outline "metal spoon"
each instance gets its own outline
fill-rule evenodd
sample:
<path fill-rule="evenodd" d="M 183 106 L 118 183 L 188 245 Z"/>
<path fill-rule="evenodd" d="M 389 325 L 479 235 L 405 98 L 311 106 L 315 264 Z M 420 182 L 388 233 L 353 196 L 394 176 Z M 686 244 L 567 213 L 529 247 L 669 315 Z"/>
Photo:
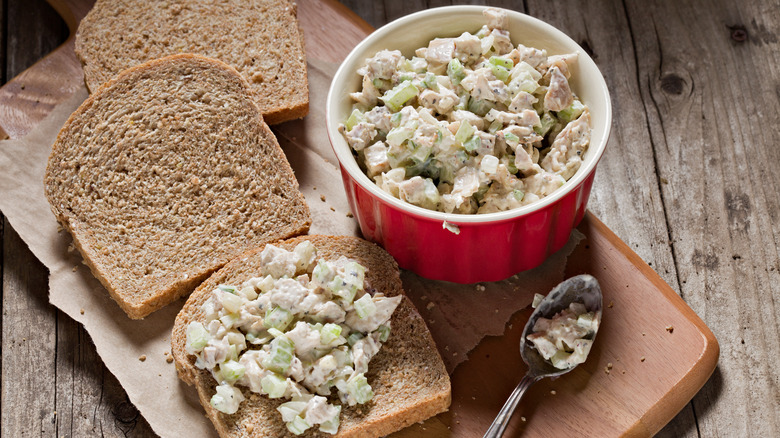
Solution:
<path fill-rule="evenodd" d="M 568 279 L 556 286 L 539 304 L 532 314 L 523 331 L 520 347 L 522 358 L 529 368 L 527 373 L 521 380 L 510 396 L 485 434 L 483 438 L 497 438 L 502 436 L 512 415 L 525 391 L 536 381 L 549 377 L 558 377 L 574 369 L 576 365 L 564 370 L 556 368 L 542 357 L 527 339 L 528 335 L 532 333 L 536 321 L 541 317 L 551 318 L 554 314 L 568 307 L 571 302 L 578 302 L 584 304 L 588 312 L 594 312 L 600 324 L 602 311 L 602 294 L 597 280 L 589 275 L 580 275 Z"/>

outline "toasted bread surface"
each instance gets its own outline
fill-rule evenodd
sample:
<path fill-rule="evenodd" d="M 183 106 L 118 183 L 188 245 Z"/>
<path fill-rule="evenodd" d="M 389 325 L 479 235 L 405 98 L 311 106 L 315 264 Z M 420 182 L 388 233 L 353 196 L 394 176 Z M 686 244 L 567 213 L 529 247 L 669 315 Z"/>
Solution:
<path fill-rule="evenodd" d="M 236 68 L 256 91 L 257 101 L 268 125 L 306 116 L 308 109 L 308 87 L 303 33 L 298 24 L 296 4 L 287 0 L 183 0 L 163 1 L 129 0 L 98 0 L 79 26 L 76 37 L 75 50 L 83 66 L 87 88 L 93 92 L 101 85 L 123 70 L 151 59 L 182 53 L 194 53 L 221 60 Z"/>
<path fill-rule="evenodd" d="M 193 290 L 202 280 L 236 256 L 257 245 L 306 232 L 312 220 L 292 170 L 274 136 L 264 121 L 247 82 L 231 67 L 219 61 L 195 55 L 173 55 L 128 69 L 96 90 L 71 116 L 57 136 L 45 173 L 44 190 L 58 221 L 70 232 L 87 265 L 130 318 L 141 318 Z"/>
<path fill-rule="evenodd" d="M 409 299 L 405 297 L 391 318 L 391 336 L 370 363 L 367 378 L 375 393 L 374 399 L 365 405 L 342 408 L 340 432 L 335 437 L 377 437 L 386 435 L 447 410 L 451 399 L 450 380 L 434 342 L 423 320 Z M 172 351 L 180 378 L 186 382 L 195 386 L 202 404 L 221 437 L 273 437 L 291 436 L 276 409 L 283 401 L 251 392 L 246 388 L 241 388 L 246 398 L 237 413 L 230 415 L 219 412 L 209 404 L 217 383 L 208 371 L 194 367 L 194 357 L 186 353 L 186 327 L 190 322 L 202 320 L 204 316 L 201 307 L 216 286 L 223 283 L 239 283 L 259 274 L 260 265 L 260 247 L 233 260 L 206 280 L 189 298 L 176 319 L 172 335 Z M 373 244 L 359 238 L 314 235 L 297 237 L 273 244 L 289 250 L 306 239 L 314 243 L 319 258 L 336 259 L 343 255 L 358 262 L 367 268 L 366 279 L 371 287 L 389 296 L 404 295 L 397 265 L 385 251 Z M 303 436 L 334 436 L 319 432 L 313 427 Z"/>

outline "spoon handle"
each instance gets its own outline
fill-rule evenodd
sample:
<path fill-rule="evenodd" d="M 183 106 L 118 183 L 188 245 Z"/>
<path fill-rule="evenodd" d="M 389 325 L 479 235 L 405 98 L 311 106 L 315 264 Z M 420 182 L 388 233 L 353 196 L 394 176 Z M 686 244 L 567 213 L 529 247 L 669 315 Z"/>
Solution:
<path fill-rule="evenodd" d="M 503 434 L 508 424 L 511 417 L 524 393 L 538 378 L 533 376 L 528 373 L 521 380 L 511 394 L 487 431 L 482 438 L 500 438 Z"/>

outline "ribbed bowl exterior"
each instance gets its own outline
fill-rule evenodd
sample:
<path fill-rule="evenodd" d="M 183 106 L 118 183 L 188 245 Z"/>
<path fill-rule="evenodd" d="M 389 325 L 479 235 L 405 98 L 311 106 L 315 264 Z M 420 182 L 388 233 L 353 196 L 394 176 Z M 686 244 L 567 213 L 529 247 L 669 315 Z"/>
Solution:
<path fill-rule="evenodd" d="M 401 267 L 429 279 L 449 281 L 459 283 L 471 283 L 503 280 L 519 272 L 534 268 L 544 262 L 547 257 L 562 248 L 568 240 L 572 229 L 583 219 L 595 172 L 555 203 L 525 215 L 502 221 L 471 223 L 447 222 L 458 226 L 460 233 L 456 234 L 443 227 L 443 221 L 416 215 L 385 202 L 364 188 L 342 167 L 341 172 L 350 206 L 359 224 L 363 236 L 385 248 L 396 260 Z"/>

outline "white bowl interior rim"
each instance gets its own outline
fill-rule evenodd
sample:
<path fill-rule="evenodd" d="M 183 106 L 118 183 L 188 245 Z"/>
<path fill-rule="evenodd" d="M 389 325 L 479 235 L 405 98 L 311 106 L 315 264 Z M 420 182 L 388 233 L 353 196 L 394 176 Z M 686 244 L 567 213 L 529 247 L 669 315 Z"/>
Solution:
<path fill-rule="evenodd" d="M 482 15 L 485 6 L 445 6 L 426 10 L 402 17 L 376 30 L 355 47 L 342 63 L 333 78 L 326 102 L 326 121 L 328 134 L 334 150 L 341 164 L 361 186 L 387 203 L 416 216 L 433 220 L 454 223 L 472 223 L 503 222 L 544 208 L 556 202 L 582 183 L 594 169 L 604 152 L 610 132 L 612 112 L 609 94 L 605 81 L 594 61 L 577 43 L 560 30 L 538 19 L 512 10 L 504 9 L 508 14 L 510 35 L 513 43 L 544 49 L 550 54 L 578 53 L 578 61 L 572 71 L 571 83 L 574 91 L 590 108 L 592 120 L 591 142 L 579 170 L 558 190 L 537 202 L 511 210 L 484 214 L 461 214 L 433 211 L 402 201 L 379 188 L 360 168 L 338 127 L 348 116 L 351 109 L 351 100 L 346 92 L 336 89 L 339 84 L 355 84 L 349 90 L 359 91 L 360 77 L 355 71 L 369 58 L 382 49 L 399 50 L 408 58 L 416 48 L 426 46 L 428 41 L 436 37 L 459 36 L 463 31 L 476 32 L 486 21 Z M 587 89 L 582 86 L 583 82 L 589 83 Z"/>

